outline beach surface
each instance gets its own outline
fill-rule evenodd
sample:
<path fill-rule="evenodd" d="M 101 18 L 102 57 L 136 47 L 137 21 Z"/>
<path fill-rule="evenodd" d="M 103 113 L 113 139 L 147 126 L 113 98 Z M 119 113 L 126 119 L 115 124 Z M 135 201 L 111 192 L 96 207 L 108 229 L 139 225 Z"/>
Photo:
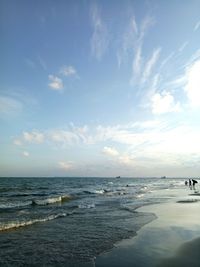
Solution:
<path fill-rule="evenodd" d="M 115 267 L 121 266 L 128 267 L 153 267 L 157 266 L 162 267 L 182 267 L 187 266 L 200 267 L 200 199 L 199 188 L 192 190 L 188 187 L 183 188 L 164 190 L 158 193 L 164 198 L 170 195 L 170 198 L 164 203 L 149 205 L 141 207 L 136 211 L 154 213 L 157 218 L 153 221 L 143 227 L 137 232 L 137 236 L 127 240 L 124 240 L 116 245 L 112 250 L 97 257 L 95 264 L 96 267 L 102 267 L 106 266 Z"/>

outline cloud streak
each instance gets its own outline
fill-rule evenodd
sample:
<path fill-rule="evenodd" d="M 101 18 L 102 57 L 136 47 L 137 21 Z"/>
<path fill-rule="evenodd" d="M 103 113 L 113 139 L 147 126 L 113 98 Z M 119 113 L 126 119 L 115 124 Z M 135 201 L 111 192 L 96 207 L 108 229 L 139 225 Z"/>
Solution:
<path fill-rule="evenodd" d="M 142 78 L 142 83 L 145 83 L 148 79 L 151 74 L 153 69 L 159 58 L 161 50 L 161 48 L 157 48 L 157 49 L 153 51 L 153 53 L 151 57 L 147 62 L 145 66 L 144 71 Z"/>
<path fill-rule="evenodd" d="M 130 83 L 131 85 L 143 83 L 148 79 L 155 64 L 158 59 L 160 54 L 161 48 L 156 48 L 158 49 L 154 50 L 152 55 L 150 59 L 145 64 L 145 59 L 142 52 L 144 40 L 149 29 L 149 28 L 153 26 L 156 20 L 152 17 L 146 16 L 142 21 L 140 25 L 137 25 L 136 20 L 135 22 L 135 17 L 133 16 L 130 21 L 131 21 L 130 25 L 132 25 L 132 29 L 130 26 L 129 29 L 128 34 L 124 35 L 126 36 L 125 41 L 123 45 L 128 48 L 130 47 L 126 45 L 126 43 L 130 43 L 132 44 L 131 49 L 129 49 L 130 52 L 131 50 L 131 57 L 133 53 L 132 68 L 132 74 L 130 79 Z M 144 66 L 145 71 L 141 76 L 141 71 Z M 128 51 L 128 49 L 124 50 Z"/>
<path fill-rule="evenodd" d="M 196 31 L 200 28 L 200 19 L 195 25 L 193 30 Z"/>
<path fill-rule="evenodd" d="M 186 79 L 187 81 L 185 87 L 186 94 L 187 94 L 190 105 L 194 107 L 200 107 L 200 59 L 196 61 L 191 65 L 191 66 L 186 69 Z"/>
<path fill-rule="evenodd" d="M 73 76 L 77 76 L 77 72 L 75 68 L 73 66 L 69 65 L 70 66 L 63 66 L 60 71 L 61 74 L 67 77 Z"/>
<path fill-rule="evenodd" d="M 97 5 L 98 4 L 93 4 L 91 8 L 91 19 L 93 31 L 92 36 L 90 41 L 91 47 L 91 51 L 93 56 L 97 58 L 99 60 L 101 60 L 107 49 L 109 44 L 109 40 L 108 31 L 106 25 L 102 19 L 99 8 Z"/>

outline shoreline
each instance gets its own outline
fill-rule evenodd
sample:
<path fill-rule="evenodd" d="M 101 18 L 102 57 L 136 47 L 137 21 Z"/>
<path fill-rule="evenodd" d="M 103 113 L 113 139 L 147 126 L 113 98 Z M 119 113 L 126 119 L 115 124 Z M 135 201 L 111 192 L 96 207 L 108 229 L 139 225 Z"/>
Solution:
<path fill-rule="evenodd" d="M 115 246 L 112 250 L 101 255 L 96 258 L 95 265 L 97 267 L 104 267 L 108 266 L 113 267 L 118 267 L 122 266 L 127 267 L 146 267 L 144 266 L 153 267 L 157 266 L 161 267 L 165 267 L 169 266 L 174 267 L 187 266 L 182 263 L 187 262 L 188 266 L 200 266 L 200 260 L 196 254 L 191 252 L 200 247 L 200 194 L 186 190 L 189 188 L 179 188 L 181 189 L 170 190 L 171 197 L 167 202 L 163 203 L 147 205 L 139 208 L 135 211 L 142 212 L 154 213 L 157 218 L 144 226 L 137 232 L 137 235 L 130 239 L 124 240 L 117 244 Z M 190 256 L 186 254 L 187 261 L 182 260 L 184 255 L 182 252 L 182 247 L 187 247 L 192 247 Z M 163 190 L 162 195 L 165 198 L 166 191 Z"/>

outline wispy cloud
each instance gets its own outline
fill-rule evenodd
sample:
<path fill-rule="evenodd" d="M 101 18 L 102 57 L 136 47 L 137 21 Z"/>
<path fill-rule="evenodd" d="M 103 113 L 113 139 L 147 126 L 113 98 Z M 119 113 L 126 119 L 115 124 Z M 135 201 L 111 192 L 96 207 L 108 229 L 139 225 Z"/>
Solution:
<path fill-rule="evenodd" d="M 186 41 L 179 47 L 178 51 L 181 53 L 183 52 L 183 51 L 189 43 L 190 42 Z"/>
<path fill-rule="evenodd" d="M 150 16 L 146 16 L 143 20 L 141 24 L 140 33 L 139 32 L 139 37 L 138 41 L 142 43 L 145 36 L 149 28 L 153 26 L 155 23 L 155 18 Z"/>
<path fill-rule="evenodd" d="M 200 19 L 195 25 L 193 30 L 196 31 L 200 28 Z"/>
<path fill-rule="evenodd" d="M 185 86 L 185 90 L 189 100 L 190 105 L 194 107 L 200 107 L 200 59 L 196 61 L 190 66 L 186 69 L 186 79 L 187 81 Z"/>
<path fill-rule="evenodd" d="M 121 65 L 125 60 L 128 56 L 129 52 L 132 53 L 134 44 L 136 40 L 138 33 L 138 27 L 135 18 L 134 14 L 130 19 L 127 27 L 125 30 L 123 35 L 122 38 L 119 39 L 122 40 L 121 45 L 117 53 L 118 64 L 119 68 Z"/>
<path fill-rule="evenodd" d="M 38 57 L 38 61 L 40 65 L 43 69 L 43 70 L 47 70 L 47 66 L 46 63 L 43 58 L 39 55 Z"/>
<path fill-rule="evenodd" d="M 27 142 L 33 143 L 37 143 L 39 144 L 44 142 L 44 134 L 40 132 L 33 130 L 35 131 L 29 132 L 23 132 L 23 140 Z"/>
<path fill-rule="evenodd" d="M 152 55 L 150 59 L 148 60 L 150 61 L 147 61 L 145 66 L 144 71 L 142 78 L 142 83 L 145 83 L 151 74 L 153 69 L 153 68 L 157 62 L 158 61 L 161 50 L 161 48 L 156 48 L 158 49 L 154 50 Z"/>
<path fill-rule="evenodd" d="M 25 143 L 27 148 L 28 143 L 40 145 L 42 140 L 45 140 L 45 145 L 54 147 L 54 145 L 61 145 L 60 148 L 67 148 L 62 145 L 67 145 L 84 147 L 96 149 L 103 155 L 110 156 L 109 161 L 115 169 L 118 166 L 125 166 L 129 168 L 134 168 L 146 166 L 151 169 L 153 168 L 159 163 L 160 166 L 180 166 L 186 162 L 190 167 L 194 160 L 200 160 L 199 154 L 200 148 L 199 138 L 200 132 L 200 128 L 198 125 L 194 128 L 182 123 L 179 121 L 169 122 L 165 120 L 141 121 L 120 125 L 106 126 L 100 125 L 93 127 L 89 126 L 75 127 L 70 126 L 68 130 L 64 129 L 57 130 L 57 138 L 52 138 L 53 130 L 35 131 L 37 134 L 30 132 L 27 134 L 23 134 L 18 139 Z M 75 170 L 76 167 L 72 161 L 59 160 L 58 165 L 60 169 L 67 170 Z M 167 108 L 172 108 L 172 102 L 170 95 L 166 96 L 160 96 L 168 103 Z M 101 151 L 98 147 L 102 147 Z M 165 151 L 164 157 L 163 155 L 163 151 Z M 84 162 L 88 162 L 86 158 Z M 191 160 L 187 161 L 189 157 Z"/>
<path fill-rule="evenodd" d="M 112 147 L 108 147 L 106 146 L 104 147 L 102 152 L 107 155 L 109 156 L 113 156 L 111 157 L 115 156 L 114 157 L 119 155 L 119 153 L 116 148 Z"/>
<path fill-rule="evenodd" d="M 31 68 L 34 69 L 38 68 L 39 67 L 46 71 L 47 70 L 47 66 L 46 63 L 43 58 L 39 55 L 33 59 L 27 58 L 25 60 L 26 65 Z"/>
<path fill-rule="evenodd" d="M 160 67 L 161 70 L 173 57 L 175 53 L 176 52 L 172 52 L 161 62 Z"/>
<path fill-rule="evenodd" d="M 162 48 L 159 48 L 155 49 L 150 59 L 145 64 L 145 59 L 142 52 L 143 43 L 147 33 L 150 27 L 154 25 L 155 21 L 156 20 L 152 17 L 146 16 L 142 21 L 140 25 L 141 26 L 138 26 L 135 21 L 135 23 L 137 27 L 134 33 L 134 40 L 132 43 L 132 49 L 134 56 L 133 55 L 132 68 L 132 73 L 130 81 L 131 85 L 138 83 L 144 82 L 150 76 L 151 72 L 152 69 L 158 59 L 161 49 Z M 141 70 L 143 66 L 145 68 L 145 72 L 142 76 L 141 74 Z"/>
<path fill-rule="evenodd" d="M 80 142 L 80 138 L 79 138 L 78 134 L 74 133 L 73 131 L 67 130 L 57 129 L 59 130 L 51 130 L 48 134 L 48 138 L 52 143 L 52 141 L 63 146 L 67 145 L 71 145 L 78 144 Z"/>
<path fill-rule="evenodd" d="M 91 8 L 91 22 L 92 20 L 93 33 L 91 39 L 91 51 L 93 56 L 100 60 L 105 53 L 107 49 L 109 44 L 109 40 L 108 31 L 105 23 L 102 19 L 100 12 L 100 10 L 96 3 L 94 3 Z"/>
<path fill-rule="evenodd" d="M 61 74 L 68 77 L 69 76 L 77 76 L 77 72 L 75 68 L 73 66 L 69 65 L 70 66 L 65 66 L 61 67 L 60 72 Z"/>
<path fill-rule="evenodd" d="M 23 109 L 23 105 L 22 102 L 21 102 L 16 99 L 12 97 L 6 96 L 0 96 L 0 115 L 3 116 L 15 116 L 20 113 L 21 113 Z"/>
<path fill-rule="evenodd" d="M 15 145 L 20 146 L 22 145 L 22 141 L 18 139 L 15 139 L 13 142 Z"/>
<path fill-rule="evenodd" d="M 62 161 L 58 162 L 58 164 L 59 168 L 66 171 L 69 170 L 73 169 L 74 165 L 72 161 Z"/>
<path fill-rule="evenodd" d="M 36 68 L 36 65 L 34 61 L 28 58 L 27 59 L 26 57 L 25 62 L 27 65 L 28 66 L 31 68 L 34 68 L 32 69 Z"/>
<path fill-rule="evenodd" d="M 48 75 L 50 83 L 48 84 L 50 88 L 54 90 L 61 91 L 63 88 L 63 83 L 62 79 L 58 77 L 53 75 L 49 75 L 49 77 Z"/>
<path fill-rule="evenodd" d="M 132 67 L 134 75 L 132 76 L 131 81 L 132 82 L 134 82 L 140 73 L 141 71 L 142 62 L 141 47 L 139 46 L 135 51 L 135 56 L 134 58 Z"/>
<path fill-rule="evenodd" d="M 28 157 L 29 157 L 29 152 L 25 151 L 23 151 L 23 156 Z"/>

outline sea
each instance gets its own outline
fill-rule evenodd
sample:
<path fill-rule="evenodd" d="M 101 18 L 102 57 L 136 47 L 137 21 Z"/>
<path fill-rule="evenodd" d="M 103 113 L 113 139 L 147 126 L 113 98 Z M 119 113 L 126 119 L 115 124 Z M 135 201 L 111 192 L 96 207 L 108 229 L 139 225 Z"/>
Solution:
<path fill-rule="evenodd" d="M 139 207 L 155 203 L 161 203 L 170 199 L 170 188 L 178 188 L 184 183 L 184 179 L 170 178 L 163 179 L 155 178 L 98 178 L 94 177 L 88 178 L 80 177 L 62 178 L 58 177 L 52 178 L 39 177 L 31 178 L 16 178 L 8 177 L 6 178 L 0 178 L 0 266 L 65 266 L 70 267 L 75 266 L 86 267 L 95 266 L 95 260 L 97 256 L 112 249 L 121 240 L 133 237 L 141 227 L 155 219 L 155 215 L 150 213 L 143 213 L 136 211 Z M 162 194 L 163 189 L 168 193 Z"/>

